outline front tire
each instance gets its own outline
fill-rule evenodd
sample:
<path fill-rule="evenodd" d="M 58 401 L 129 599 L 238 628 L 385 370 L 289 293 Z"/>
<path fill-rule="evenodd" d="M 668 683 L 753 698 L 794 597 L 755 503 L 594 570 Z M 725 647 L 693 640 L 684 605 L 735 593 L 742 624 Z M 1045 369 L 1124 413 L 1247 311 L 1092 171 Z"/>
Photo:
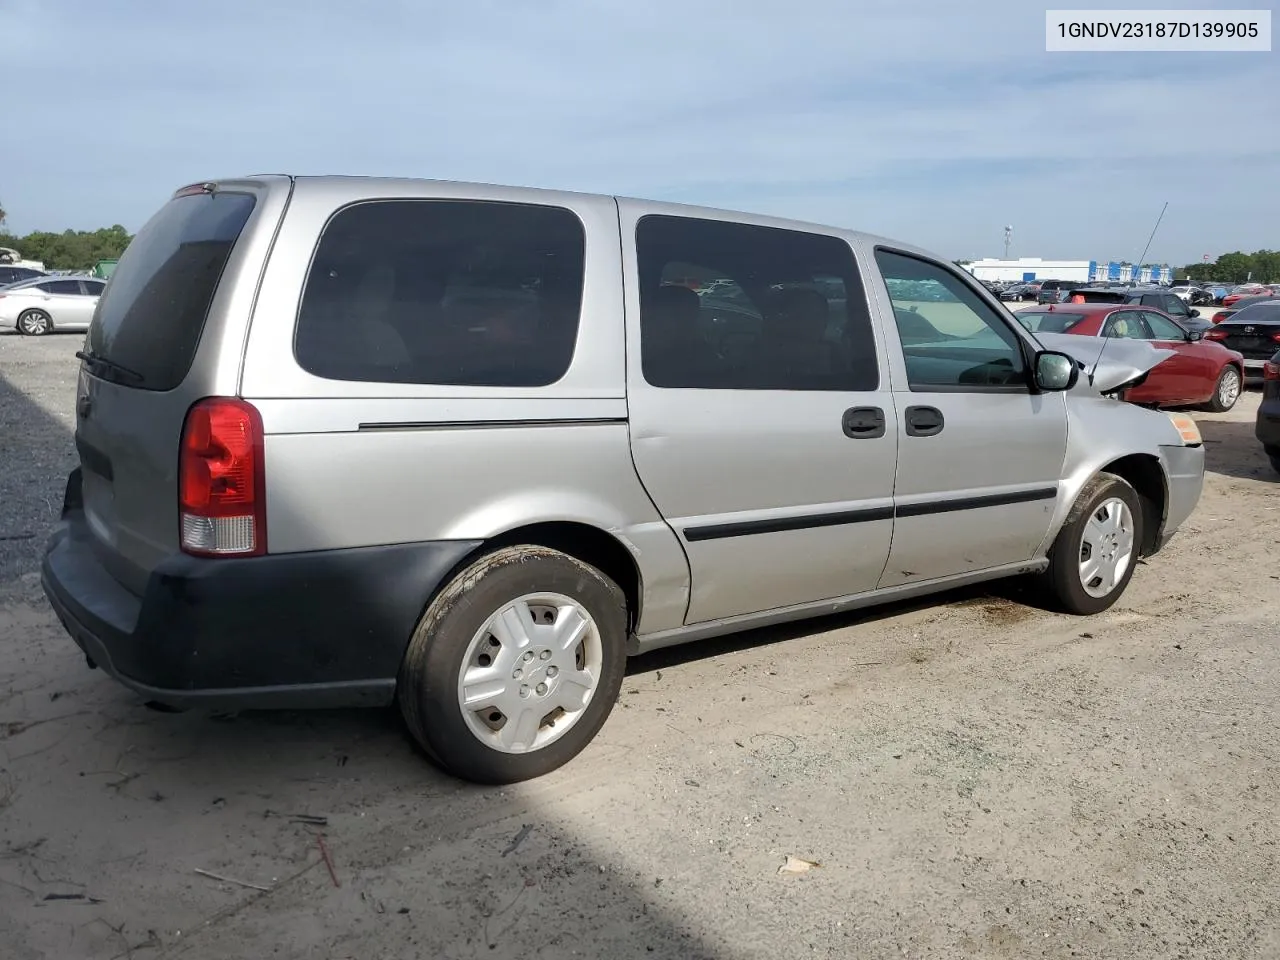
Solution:
<path fill-rule="evenodd" d="M 17 319 L 16 326 L 19 333 L 28 336 L 42 336 L 50 332 L 53 326 L 51 317 L 43 311 L 38 309 L 31 309 L 23 312 Z"/>
<path fill-rule="evenodd" d="M 620 693 L 626 662 L 627 608 L 623 590 L 596 568 L 563 553 L 539 546 L 524 545 L 504 548 L 479 558 L 455 577 L 428 606 L 411 639 L 399 676 L 397 699 L 409 730 L 429 755 L 454 776 L 484 784 L 507 784 L 541 776 L 567 763 L 591 741 L 607 719 Z"/>
<path fill-rule="evenodd" d="M 1221 372 L 1212 395 L 1206 406 L 1207 410 L 1217 413 L 1227 412 L 1235 406 L 1240 396 L 1243 380 L 1240 372 L 1235 366 L 1227 365 Z"/>
<path fill-rule="evenodd" d="M 1050 565 L 1043 576 L 1053 603 L 1065 612 L 1080 615 L 1096 614 L 1110 608 L 1124 592 L 1135 570 L 1144 534 L 1142 502 L 1134 488 L 1122 478 L 1113 474 L 1101 473 L 1090 481 L 1081 492 L 1049 553 Z"/>

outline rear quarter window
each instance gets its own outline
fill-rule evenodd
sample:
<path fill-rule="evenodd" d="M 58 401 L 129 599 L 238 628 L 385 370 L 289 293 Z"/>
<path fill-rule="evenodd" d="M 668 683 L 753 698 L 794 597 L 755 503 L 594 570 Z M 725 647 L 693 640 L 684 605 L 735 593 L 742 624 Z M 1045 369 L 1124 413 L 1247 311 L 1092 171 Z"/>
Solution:
<path fill-rule="evenodd" d="M 561 379 L 570 367 L 577 336 L 584 283 L 585 231 L 577 215 L 562 207 L 485 201 L 391 200 L 361 202 L 338 211 L 325 227 L 311 265 L 297 319 L 294 348 L 299 365 L 314 376 L 345 381 L 507 387 L 541 387 Z"/>
<path fill-rule="evenodd" d="M 231 252 L 255 206 L 255 198 L 247 193 L 214 192 L 182 196 L 169 201 L 141 230 L 124 253 L 97 306 L 86 344 L 91 353 L 122 368 L 116 374 L 105 364 L 97 371 L 99 376 L 149 390 L 171 390 L 180 384 L 190 369 L 217 286 Z"/>

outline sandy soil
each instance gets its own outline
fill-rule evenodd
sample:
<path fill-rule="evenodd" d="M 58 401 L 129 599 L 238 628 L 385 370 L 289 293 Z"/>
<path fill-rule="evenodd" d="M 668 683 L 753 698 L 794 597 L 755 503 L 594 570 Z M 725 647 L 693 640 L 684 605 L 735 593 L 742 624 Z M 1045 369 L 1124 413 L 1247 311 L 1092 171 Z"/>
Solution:
<path fill-rule="evenodd" d="M 1251 433 L 1256 391 L 1225 416 L 1200 415 L 1212 470 L 1201 506 L 1166 551 L 1142 567 L 1116 609 L 1086 621 L 1022 606 L 1015 590 L 951 594 L 932 603 L 744 635 L 635 662 L 619 705 L 596 743 L 564 771 L 510 790 L 482 790 L 442 777 L 415 752 L 392 712 L 170 715 L 150 711 L 102 674 L 88 669 L 43 602 L 34 569 L 73 457 L 69 433 L 77 336 L 35 341 L 0 336 L 0 954 L 6 958 L 619 957 L 1275 958 L 1280 955 L 1280 751 L 1275 704 L 1280 685 L 1280 489 Z M 788 854 L 822 864 L 801 875 L 778 874 Z M 268 890 L 200 875 L 199 868 Z"/>

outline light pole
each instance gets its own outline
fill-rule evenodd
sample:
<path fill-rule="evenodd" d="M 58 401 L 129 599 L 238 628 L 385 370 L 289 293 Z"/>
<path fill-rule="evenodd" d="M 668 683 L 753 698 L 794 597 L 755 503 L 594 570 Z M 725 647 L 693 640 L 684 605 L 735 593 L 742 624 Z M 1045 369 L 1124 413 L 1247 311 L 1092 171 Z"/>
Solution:
<path fill-rule="evenodd" d="M 1010 247 L 1012 238 L 1013 226 L 1007 224 L 1004 228 L 1004 259 L 1008 261 Z"/>

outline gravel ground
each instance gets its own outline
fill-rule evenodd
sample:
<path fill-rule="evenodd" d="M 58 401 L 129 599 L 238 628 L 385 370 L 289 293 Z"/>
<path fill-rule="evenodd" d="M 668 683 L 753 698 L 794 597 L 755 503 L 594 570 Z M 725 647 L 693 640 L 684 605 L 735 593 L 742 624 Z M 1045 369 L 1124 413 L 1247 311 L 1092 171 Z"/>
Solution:
<path fill-rule="evenodd" d="M 619 706 L 596 742 L 568 768 L 505 791 L 472 787 L 442 777 L 417 754 L 391 711 L 209 715 L 153 713 L 99 672 L 90 672 L 43 602 L 35 569 L 73 454 L 70 435 L 77 335 L 34 340 L 0 337 L 0 941 L 5 958 L 445 957 L 692 957 L 1269 958 L 1280 956 L 1280 745 L 1274 717 L 1280 681 L 1280 514 L 1277 484 L 1251 435 L 1256 391 L 1225 416 L 1199 415 L 1212 470 L 1199 509 L 1166 551 L 1141 568 L 1117 608 L 1084 621 L 1018 604 L 1016 591 L 953 593 L 934 602 L 755 633 L 652 656 L 633 664 Z M 798 876 L 778 873 L 788 854 L 821 864 Z"/>

